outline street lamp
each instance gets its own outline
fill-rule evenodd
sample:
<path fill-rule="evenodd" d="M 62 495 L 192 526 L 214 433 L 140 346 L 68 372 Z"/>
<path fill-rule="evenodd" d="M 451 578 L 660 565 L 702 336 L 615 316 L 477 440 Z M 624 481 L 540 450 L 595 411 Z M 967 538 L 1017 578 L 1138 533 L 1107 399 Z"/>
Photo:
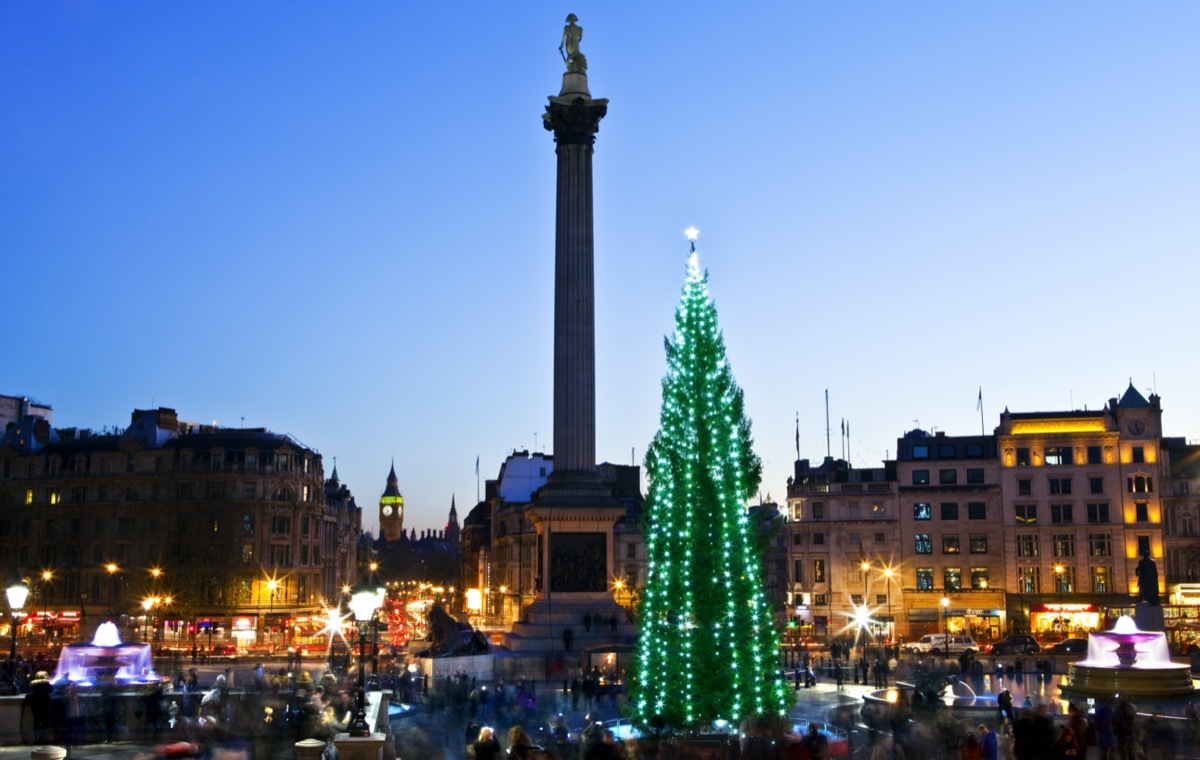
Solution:
<path fill-rule="evenodd" d="M 15 685 L 16 675 L 16 655 L 17 621 L 18 615 L 25 605 L 30 589 L 23 579 L 17 578 L 5 589 L 11 612 L 11 643 L 9 663 L 10 671 Z"/>
<path fill-rule="evenodd" d="M 1063 597 L 1065 589 L 1065 567 L 1061 564 L 1057 564 L 1054 568 L 1056 588 L 1059 604 L 1059 608 L 1056 615 L 1055 620 L 1059 627 L 1060 638 L 1065 638 L 1065 622 L 1063 618 Z"/>
<path fill-rule="evenodd" d="M 278 587 L 278 581 L 274 578 L 270 578 L 266 584 L 270 594 L 269 608 L 270 612 L 268 619 L 273 618 L 273 611 L 276 594 L 276 590 Z M 270 634 L 269 625 L 267 631 L 269 641 L 273 638 Z"/>
<path fill-rule="evenodd" d="M 947 651 L 949 647 L 948 618 L 948 608 L 950 601 L 947 596 L 943 596 L 940 601 L 942 607 L 943 625 L 943 633 L 944 637 L 942 647 L 943 671 L 945 668 L 945 660 Z"/>
<path fill-rule="evenodd" d="M 113 612 L 116 593 L 116 575 L 120 569 L 118 565 L 110 562 L 105 565 L 105 570 L 110 574 L 109 612 L 111 617 Z"/>
<path fill-rule="evenodd" d="M 891 583 L 893 575 L 893 569 L 890 567 L 885 567 L 884 574 L 887 581 L 887 598 L 888 610 L 889 632 L 889 639 L 892 644 L 895 645 L 894 626 L 894 622 L 892 616 L 891 587 Z"/>
<path fill-rule="evenodd" d="M 371 727 L 366 723 L 365 708 L 365 625 L 373 620 L 375 613 L 381 608 L 387 589 L 380 585 L 373 573 L 363 578 L 355 587 L 351 596 L 350 607 L 357 625 L 360 651 L 356 717 L 348 729 L 349 736 L 366 737 L 372 735 Z"/>
<path fill-rule="evenodd" d="M 861 618 L 865 621 L 867 617 L 868 578 L 870 567 L 869 562 L 864 559 L 860 564 L 860 569 L 863 579 L 864 592 L 862 596 L 862 603 L 860 612 Z M 868 637 L 870 634 L 870 630 L 868 627 Z M 864 650 L 865 652 L 866 642 L 864 642 Z"/>

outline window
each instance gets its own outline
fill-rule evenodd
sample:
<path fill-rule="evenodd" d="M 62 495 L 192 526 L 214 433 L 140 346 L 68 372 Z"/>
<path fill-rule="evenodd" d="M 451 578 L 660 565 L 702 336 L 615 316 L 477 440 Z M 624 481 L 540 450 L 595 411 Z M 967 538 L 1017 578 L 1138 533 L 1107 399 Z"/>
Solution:
<path fill-rule="evenodd" d="M 1145 535 L 1137 536 L 1137 556 L 1141 557 L 1150 554 L 1151 550 L 1151 541 L 1150 536 Z"/>
<path fill-rule="evenodd" d="M 812 502 L 811 507 L 811 517 L 815 520 L 823 520 L 825 517 L 825 506 L 823 502 Z"/>
<path fill-rule="evenodd" d="M 955 458 L 956 454 L 956 448 L 954 444 L 950 443 L 943 443 L 938 445 L 938 458 Z"/>
<path fill-rule="evenodd" d="M 943 554 L 959 554 L 961 550 L 959 536 L 955 534 L 956 535 L 943 535 Z"/>
<path fill-rule="evenodd" d="M 1100 566 L 1094 566 L 1090 568 L 1091 588 L 1092 592 L 1099 593 L 1109 593 L 1112 589 L 1112 573 L 1111 568 Z"/>
<path fill-rule="evenodd" d="M 851 601 L 854 606 L 862 606 L 864 602 L 863 599 L 863 594 L 855 593 L 851 595 Z"/>
<path fill-rule="evenodd" d="M 84 503 L 86 500 L 86 486 L 72 486 L 72 502 L 77 503 Z"/>
<path fill-rule="evenodd" d="M 912 474 L 912 481 L 913 485 L 930 485 L 930 471 L 926 469 L 921 470 L 914 470 Z"/>
<path fill-rule="evenodd" d="M 309 546 L 306 544 L 301 544 L 300 549 L 300 565 L 308 565 L 308 556 Z"/>
<path fill-rule="evenodd" d="M 634 542 L 627 543 L 626 559 L 637 559 L 637 546 Z"/>
<path fill-rule="evenodd" d="M 1148 507 L 1148 502 L 1135 502 L 1135 522 L 1149 522 Z"/>
<path fill-rule="evenodd" d="M 1073 534 L 1055 534 L 1053 537 L 1053 556 L 1058 557 L 1071 557 L 1075 556 L 1075 538 Z"/>
<path fill-rule="evenodd" d="M 1076 587 L 1075 580 L 1075 568 L 1064 566 L 1056 566 L 1054 575 L 1055 579 L 1055 590 L 1059 593 L 1073 593 Z"/>
<path fill-rule="evenodd" d="M 931 504 L 927 503 L 914 503 L 913 508 L 914 516 L 914 520 L 920 521 L 931 520 L 932 516 L 932 511 Z"/>
<path fill-rule="evenodd" d="M 1091 524 L 1105 523 L 1109 523 L 1109 506 L 1105 503 L 1089 503 L 1086 505 L 1087 513 L 1087 522 Z"/>
<path fill-rule="evenodd" d="M 1030 450 L 1028 447 L 1018 447 L 1016 450 L 1016 466 L 1029 466 L 1031 461 Z"/>
<path fill-rule="evenodd" d="M 271 519 L 271 533 L 279 535 L 291 534 L 291 518 L 286 516 L 273 516 Z"/>
<path fill-rule="evenodd" d="M 246 452 L 245 457 L 245 471 L 255 471 L 257 468 L 257 453 Z"/>
<path fill-rule="evenodd" d="M 1152 477 L 1140 476 L 1127 478 L 1128 491 L 1131 493 L 1148 493 L 1153 492 Z"/>
<path fill-rule="evenodd" d="M 1051 522 L 1055 524 L 1068 523 L 1073 523 L 1073 504 L 1050 504 Z"/>
<path fill-rule="evenodd" d="M 242 564 L 252 564 L 254 560 L 253 544 L 243 544 L 242 549 Z"/>
<path fill-rule="evenodd" d="M 888 604 L 888 594 L 876 594 L 875 605 L 881 607 Z"/>
<path fill-rule="evenodd" d="M 1134 446 L 1131 448 L 1132 462 L 1135 463 L 1144 463 L 1145 461 L 1144 447 L 1140 446 Z"/>
<path fill-rule="evenodd" d="M 254 483 L 245 483 L 243 486 L 243 499 L 252 500 L 256 498 L 256 487 Z"/>
<path fill-rule="evenodd" d="M 61 499 L 61 492 L 59 488 L 55 487 L 46 488 L 46 500 L 48 504 L 54 505 L 60 503 Z"/>
<path fill-rule="evenodd" d="M 796 584 L 803 584 L 803 561 L 798 559 L 793 561 L 793 582 Z"/>
<path fill-rule="evenodd" d="M 1038 536 L 1035 534 L 1021 534 L 1017 536 L 1017 556 L 1022 557 L 1035 557 L 1039 556 Z"/>
<path fill-rule="evenodd" d="M 1069 495 L 1072 491 L 1070 478 L 1048 478 L 1049 492 L 1052 495 Z"/>
<path fill-rule="evenodd" d="M 968 519 L 973 520 L 986 520 L 986 504 L 983 502 L 970 502 L 967 504 L 968 514 Z"/>
<path fill-rule="evenodd" d="M 135 518 L 131 516 L 119 516 L 117 522 L 117 536 L 121 538 L 133 538 L 135 534 Z"/>
<path fill-rule="evenodd" d="M 819 594 L 813 594 L 813 606 L 828 606 L 827 595 L 822 593 L 821 593 Z"/>
<path fill-rule="evenodd" d="M 309 537 L 309 524 L 310 522 L 308 514 L 301 517 L 301 537 Z"/>
<path fill-rule="evenodd" d="M 1046 466 L 1060 466 L 1073 464 L 1073 449 L 1067 446 L 1059 447 L 1046 447 L 1043 452 L 1044 462 Z"/>
<path fill-rule="evenodd" d="M 271 563 L 274 565 L 282 565 L 286 566 L 291 564 L 290 553 L 291 547 L 287 545 L 278 546 L 270 546 Z"/>
<path fill-rule="evenodd" d="M 943 572 L 943 588 L 948 591 L 961 590 L 962 586 L 962 574 L 960 568 L 945 568 Z"/>
<path fill-rule="evenodd" d="M 1089 556 L 1094 557 L 1108 557 L 1112 556 L 1112 543 L 1110 534 L 1089 534 Z"/>
<path fill-rule="evenodd" d="M 957 503 L 941 503 L 940 510 L 941 520 L 950 521 L 959 519 L 959 511 Z"/>
<path fill-rule="evenodd" d="M 1037 504 L 1017 504 L 1015 507 L 1015 521 L 1019 524 L 1033 524 L 1037 523 Z"/>
<path fill-rule="evenodd" d="M 861 545 L 861 539 L 859 533 L 849 533 L 848 536 L 848 544 L 856 546 Z"/>
<path fill-rule="evenodd" d="M 988 538 L 987 534 L 970 534 L 969 540 L 970 544 L 970 554 L 987 554 L 988 548 Z"/>
<path fill-rule="evenodd" d="M 1089 477 L 1089 493 L 1094 494 L 1102 494 L 1104 491 L 1104 481 L 1103 477 L 1097 477 Z"/>
<path fill-rule="evenodd" d="M 983 457 L 983 445 L 980 443 L 967 443 L 965 449 L 966 457 L 972 458 Z"/>
<path fill-rule="evenodd" d="M 933 568 L 916 568 L 916 589 L 920 591 L 930 591 L 934 589 L 933 574 Z"/>
<path fill-rule="evenodd" d="M 1019 566 L 1017 570 L 1017 579 L 1018 593 L 1040 593 L 1040 572 L 1038 567 L 1034 566 Z"/>
<path fill-rule="evenodd" d="M 813 583 L 825 583 L 825 560 L 821 559 L 815 559 L 813 562 Z"/>
<path fill-rule="evenodd" d="M 929 459 L 929 447 L 926 445 L 914 445 L 912 449 L 912 455 L 913 459 Z"/>
<path fill-rule="evenodd" d="M 971 588 L 975 590 L 983 590 L 988 588 L 988 569 L 984 567 L 973 567 L 971 570 Z"/>
<path fill-rule="evenodd" d="M 957 484 L 957 469 L 939 469 L 939 484 L 944 485 L 952 485 Z"/>
<path fill-rule="evenodd" d="M 882 532 L 876 532 L 874 535 L 874 543 L 879 544 L 886 543 L 886 534 Z M 1188 532 L 1187 535 L 1191 535 Z"/>
<path fill-rule="evenodd" d="M 968 468 L 966 471 L 966 482 L 969 484 L 981 484 L 985 482 L 984 472 L 984 468 Z"/>
<path fill-rule="evenodd" d="M 245 514 L 242 519 L 243 533 L 246 535 L 253 535 L 255 531 L 255 524 L 254 515 L 250 514 Z"/>
<path fill-rule="evenodd" d="M 915 544 L 915 554 L 932 554 L 932 543 L 931 534 L 924 533 L 922 534 L 915 534 L 914 538 Z"/>
<path fill-rule="evenodd" d="M 1096 445 L 1087 447 L 1087 464 L 1102 464 L 1102 451 L 1100 446 Z"/>
<path fill-rule="evenodd" d="M 1032 491 L 1031 479 L 1025 478 L 1017 480 L 1018 492 L 1019 495 L 1031 495 Z"/>
<path fill-rule="evenodd" d="M 192 499 L 192 483 L 176 483 L 176 499 Z"/>
<path fill-rule="evenodd" d="M 793 545 L 803 545 L 803 534 L 797 533 L 793 535 Z"/>
<path fill-rule="evenodd" d="M 223 469 L 224 463 L 224 453 L 221 451 L 217 451 L 213 450 L 211 457 L 211 469 L 215 471 L 219 471 Z"/>
<path fill-rule="evenodd" d="M 813 545 L 825 545 L 825 533 L 813 533 L 812 536 L 812 541 Z"/>

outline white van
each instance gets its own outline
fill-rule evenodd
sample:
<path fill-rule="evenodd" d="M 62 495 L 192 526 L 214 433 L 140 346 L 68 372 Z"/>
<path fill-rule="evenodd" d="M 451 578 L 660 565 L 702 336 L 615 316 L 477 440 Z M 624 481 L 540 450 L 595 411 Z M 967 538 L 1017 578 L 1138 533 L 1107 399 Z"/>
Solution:
<path fill-rule="evenodd" d="M 911 651 L 939 655 L 944 653 L 949 654 L 955 654 L 965 652 L 970 652 L 974 653 L 979 651 L 979 647 L 970 635 L 948 635 L 939 633 L 925 635 L 911 646 Z"/>

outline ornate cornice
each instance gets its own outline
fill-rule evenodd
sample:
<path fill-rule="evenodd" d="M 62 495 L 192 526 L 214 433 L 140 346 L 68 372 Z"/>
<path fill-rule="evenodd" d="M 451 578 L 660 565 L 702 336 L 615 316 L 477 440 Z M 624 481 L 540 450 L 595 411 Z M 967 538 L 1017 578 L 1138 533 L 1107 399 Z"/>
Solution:
<path fill-rule="evenodd" d="M 594 145 L 595 136 L 598 131 L 600 121 L 607 113 L 607 101 L 588 101 L 581 97 L 577 97 L 568 104 L 555 101 L 546 106 L 546 113 L 542 115 L 544 128 L 554 133 L 556 143 L 563 145 Z"/>

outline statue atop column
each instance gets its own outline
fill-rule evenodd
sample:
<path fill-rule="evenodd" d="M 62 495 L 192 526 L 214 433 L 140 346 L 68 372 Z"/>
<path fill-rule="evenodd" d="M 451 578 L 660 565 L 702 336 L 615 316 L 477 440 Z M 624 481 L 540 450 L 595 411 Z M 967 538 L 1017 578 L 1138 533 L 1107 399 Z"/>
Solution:
<path fill-rule="evenodd" d="M 576 15 L 572 13 L 566 17 L 567 24 L 564 28 L 559 50 L 567 66 L 567 71 L 571 73 L 586 74 L 587 66 L 586 58 L 580 51 L 579 47 L 583 32 L 582 28 L 576 25 L 578 19 Z"/>
<path fill-rule="evenodd" d="M 1148 552 L 1143 554 L 1136 568 L 1139 590 L 1138 594 L 1139 602 L 1156 606 L 1160 604 L 1158 585 L 1158 573 L 1156 564 Z"/>

